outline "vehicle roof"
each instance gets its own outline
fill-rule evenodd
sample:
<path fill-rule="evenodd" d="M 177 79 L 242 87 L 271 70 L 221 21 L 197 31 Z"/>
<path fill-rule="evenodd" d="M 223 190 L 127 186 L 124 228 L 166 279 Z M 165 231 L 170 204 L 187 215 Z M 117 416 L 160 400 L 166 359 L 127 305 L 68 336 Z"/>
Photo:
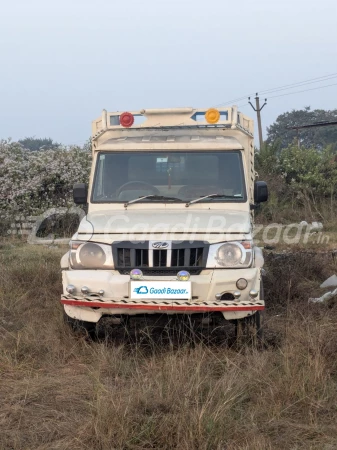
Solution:
<path fill-rule="evenodd" d="M 205 149 L 205 144 L 207 144 L 207 150 L 242 150 L 243 148 L 242 144 L 235 138 L 231 136 L 215 135 L 211 135 L 207 136 L 199 134 L 187 135 L 189 134 L 177 135 L 170 134 L 166 135 L 160 134 L 152 134 L 154 135 L 130 136 L 126 136 L 108 139 L 100 144 L 98 150 L 116 150 L 120 149 L 127 150 L 127 149 L 131 150 L 152 149 L 152 147 L 159 150 L 175 149 L 180 150 L 186 148 L 187 150 L 194 149 Z"/>

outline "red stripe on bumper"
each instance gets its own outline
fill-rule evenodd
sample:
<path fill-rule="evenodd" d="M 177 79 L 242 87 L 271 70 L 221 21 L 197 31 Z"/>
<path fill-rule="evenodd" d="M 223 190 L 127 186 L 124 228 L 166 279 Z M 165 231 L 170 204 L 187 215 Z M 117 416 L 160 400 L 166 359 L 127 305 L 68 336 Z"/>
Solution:
<path fill-rule="evenodd" d="M 184 311 L 182 312 L 191 311 L 201 312 L 216 311 L 250 311 L 263 310 L 266 308 L 262 305 L 242 306 L 197 306 L 161 305 L 152 305 L 130 304 L 117 304 L 105 302 L 97 302 L 89 301 L 73 300 L 61 299 L 61 303 L 65 305 L 76 306 L 101 308 L 116 309 L 126 309 L 167 311 Z"/>

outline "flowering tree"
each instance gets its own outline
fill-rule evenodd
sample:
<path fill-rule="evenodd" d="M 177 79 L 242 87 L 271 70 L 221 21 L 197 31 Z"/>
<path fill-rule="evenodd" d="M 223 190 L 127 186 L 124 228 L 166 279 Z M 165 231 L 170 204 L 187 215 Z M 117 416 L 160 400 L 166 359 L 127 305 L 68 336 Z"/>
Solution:
<path fill-rule="evenodd" d="M 62 206 L 69 207 L 73 205 L 72 196 L 72 187 L 75 182 L 88 182 L 91 160 L 91 152 L 79 147 L 62 147 L 53 150 L 33 151 L 28 151 L 18 143 L 2 140 L 0 144 L 0 215 L 4 218 L 10 218 L 18 214 L 26 216 L 39 215 L 49 208 Z"/>

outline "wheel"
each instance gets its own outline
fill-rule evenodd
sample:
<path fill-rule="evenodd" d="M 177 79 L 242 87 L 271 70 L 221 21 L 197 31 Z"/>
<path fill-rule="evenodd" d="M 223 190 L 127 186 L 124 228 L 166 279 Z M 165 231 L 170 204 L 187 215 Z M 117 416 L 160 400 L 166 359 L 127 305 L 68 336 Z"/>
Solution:
<path fill-rule="evenodd" d="M 64 321 L 74 332 L 87 337 L 94 337 L 96 334 L 96 323 L 88 322 L 75 319 L 74 319 L 70 317 L 64 312 Z"/>

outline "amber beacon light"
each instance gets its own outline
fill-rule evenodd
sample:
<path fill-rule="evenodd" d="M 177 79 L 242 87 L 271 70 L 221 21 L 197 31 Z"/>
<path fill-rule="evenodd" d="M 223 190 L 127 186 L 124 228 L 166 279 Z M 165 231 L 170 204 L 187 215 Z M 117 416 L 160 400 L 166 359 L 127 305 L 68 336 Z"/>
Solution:
<path fill-rule="evenodd" d="M 213 108 L 209 108 L 205 114 L 206 121 L 211 124 L 213 124 L 217 123 L 220 119 L 220 113 L 217 109 Z"/>
<path fill-rule="evenodd" d="M 131 113 L 127 112 L 125 112 L 120 115 L 120 124 L 124 127 L 128 128 L 132 126 L 134 122 L 134 117 Z"/>

